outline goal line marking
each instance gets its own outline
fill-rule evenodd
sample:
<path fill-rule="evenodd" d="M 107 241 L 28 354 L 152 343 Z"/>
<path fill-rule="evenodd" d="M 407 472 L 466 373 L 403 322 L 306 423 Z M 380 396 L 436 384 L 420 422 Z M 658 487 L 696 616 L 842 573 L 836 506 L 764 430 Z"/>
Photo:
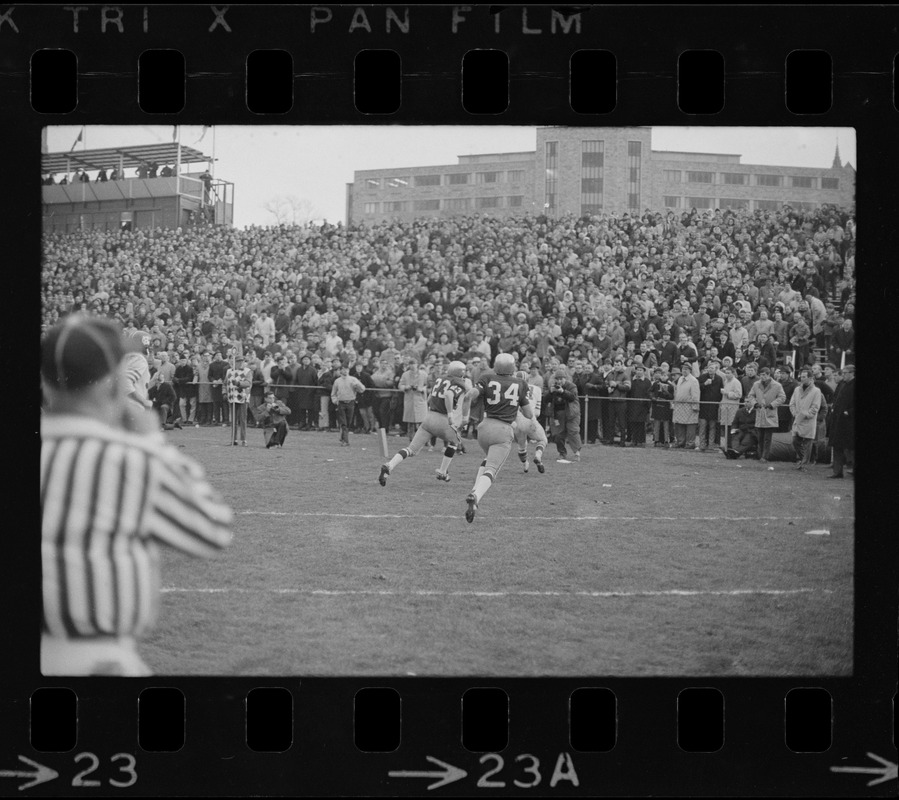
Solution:
<path fill-rule="evenodd" d="M 401 597 L 411 596 L 430 597 L 488 597 L 492 598 L 515 597 L 585 597 L 592 598 L 694 596 L 736 596 L 759 595 L 777 596 L 807 594 L 833 594 L 834 590 L 809 588 L 787 589 L 684 590 L 604 591 L 530 591 L 526 590 L 496 591 L 457 590 L 453 591 L 429 590 L 337 590 L 292 588 L 254 589 L 232 587 L 224 588 L 192 588 L 168 586 L 161 588 L 161 592 L 176 594 L 250 594 L 254 593 L 293 594 L 320 596 L 378 596 Z"/>

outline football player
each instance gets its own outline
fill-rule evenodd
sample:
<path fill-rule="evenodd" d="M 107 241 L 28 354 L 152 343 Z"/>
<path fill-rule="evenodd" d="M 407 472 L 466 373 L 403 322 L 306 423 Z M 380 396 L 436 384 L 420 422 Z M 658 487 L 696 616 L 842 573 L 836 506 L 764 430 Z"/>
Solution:
<path fill-rule="evenodd" d="M 472 523 L 480 501 L 488 490 L 511 452 L 514 437 L 513 425 L 519 413 L 527 420 L 533 420 L 533 412 L 528 397 L 528 384 L 523 380 L 515 376 L 515 360 L 511 354 L 501 353 L 495 359 L 492 372 L 483 373 L 467 395 L 471 399 L 483 398 L 486 418 L 479 424 L 477 440 L 486 456 L 480 466 L 475 483 L 467 498 L 466 521 Z"/>
<path fill-rule="evenodd" d="M 127 396 L 144 409 L 152 409 L 152 402 L 149 397 L 150 374 L 149 369 L 149 357 L 151 342 L 150 334 L 144 331 L 136 330 L 128 335 L 127 340 L 129 350 L 123 362 L 124 377 Z"/>
<path fill-rule="evenodd" d="M 528 442 L 536 443 L 534 462 L 538 471 L 542 474 L 546 471 L 542 459 L 543 453 L 547 445 L 548 441 L 544 428 L 538 421 L 540 406 L 539 387 L 528 384 L 528 399 L 533 411 L 533 419 L 529 420 L 519 410 L 514 427 L 515 439 L 518 446 L 518 453 L 520 461 L 524 464 L 524 471 L 528 473 L 530 465 L 527 455 Z M 524 371 L 515 372 L 515 377 L 526 381 L 527 376 Z"/>
<path fill-rule="evenodd" d="M 428 398 L 428 409 L 425 419 L 416 432 L 408 446 L 403 448 L 388 462 L 381 466 L 378 480 L 381 486 L 386 486 L 387 477 L 403 460 L 416 454 L 434 437 L 443 438 L 446 444 L 441 465 L 436 471 L 436 479 L 448 482 L 450 478 L 448 472 L 451 461 L 461 443 L 459 427 L 463 421 L 463 401 L 466 397 L 466 388 L 464 380 L 466 368 L 462 362 L 453 361 L 447 367 L 445 376 L 434 383 Z"/>

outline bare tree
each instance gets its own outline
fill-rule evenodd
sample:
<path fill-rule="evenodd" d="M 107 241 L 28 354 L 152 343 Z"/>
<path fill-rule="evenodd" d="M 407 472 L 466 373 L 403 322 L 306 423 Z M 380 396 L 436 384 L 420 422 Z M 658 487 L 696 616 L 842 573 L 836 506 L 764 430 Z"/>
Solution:
<path fill-rule="evenodd" d="M 288 224 L 299 225 L 304 225 L 319 217 L 318 211 L 312 202 L 305 198 L 300 198 L 294 195 L 276 195 L 263 204 L 263 209 L 272 214 L 276 225 Z"/>

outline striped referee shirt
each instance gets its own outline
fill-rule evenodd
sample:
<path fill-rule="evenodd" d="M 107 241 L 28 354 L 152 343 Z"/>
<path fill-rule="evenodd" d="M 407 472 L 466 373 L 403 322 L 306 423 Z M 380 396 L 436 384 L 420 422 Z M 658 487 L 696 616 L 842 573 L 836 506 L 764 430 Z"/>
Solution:
<path fill-rule="evenodd" d="M 232 512 L 207 481 L 201 467 L 165 442 L 161 434 L 133 434 L 91 418 L 71 415 L 45 415 L 41 421 L 41 478 L 43 631 L 48 635 L 71 638 L 94 636 L 139 636 L 153 626 L 158 613 L 160 590 L 159 544 L 196 556 L 210 556 L 230 543 Z"/>

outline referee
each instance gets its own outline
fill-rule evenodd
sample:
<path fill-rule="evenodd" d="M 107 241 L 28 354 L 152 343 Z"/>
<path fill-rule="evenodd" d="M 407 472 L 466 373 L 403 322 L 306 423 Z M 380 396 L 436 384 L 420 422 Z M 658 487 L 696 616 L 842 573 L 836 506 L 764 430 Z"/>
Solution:
<path fill-rule="evenodd" d="M 41 375 L 47 406 L 41 420 L 41 488 L 43 604 L 41 666 L 43 675 L 99 675 L 142 676 L 152 674 L 138 654 L 136 643 L 156 621 L 160 596 L 159 545 L 166 545 L 194 556 L 211 556 L 229 543 L 232 512 L 206 480 L 201 467 L 165 442 L 155 417 L 127 400 L 122 364 L 128 348 L 118 325 L 108 319 L 71 315 L 49 331 L 42 342 Z"/>

